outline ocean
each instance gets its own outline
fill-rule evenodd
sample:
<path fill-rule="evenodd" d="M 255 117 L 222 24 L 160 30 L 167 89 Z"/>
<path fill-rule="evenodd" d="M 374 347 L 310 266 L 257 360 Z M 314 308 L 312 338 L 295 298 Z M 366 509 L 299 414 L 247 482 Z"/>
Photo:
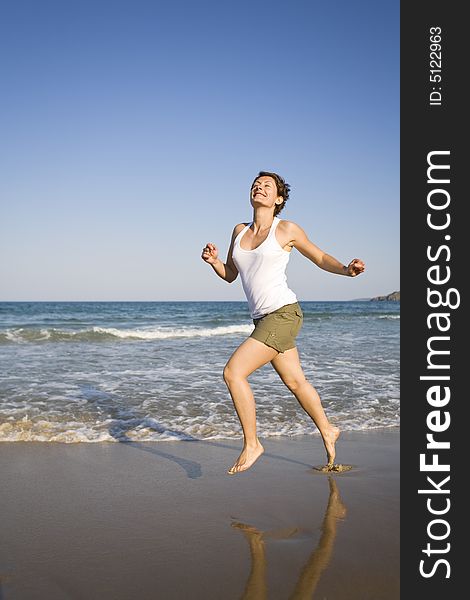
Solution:
<path fill-rule="evenodd" d="M 75 443 L 242 438 L 241 428 L 222 376 L 223 368 L 233 351 L 253 330 L 246 302 L 0 302 L 0 441 L 27 441 Z M 360 430 L 399 426 L 399 349 L 400 303 L 384 301 L 329 302 L 300 301 L 304 314 L 304 325 L 297 339 L 302 366 L 306 376 L 319 393 L 330 421 L 344 430 Z M 269 364 L 249 377 L 257 405 L 258 436 L 263 437 L 318 434 L 317 429 Z"/>

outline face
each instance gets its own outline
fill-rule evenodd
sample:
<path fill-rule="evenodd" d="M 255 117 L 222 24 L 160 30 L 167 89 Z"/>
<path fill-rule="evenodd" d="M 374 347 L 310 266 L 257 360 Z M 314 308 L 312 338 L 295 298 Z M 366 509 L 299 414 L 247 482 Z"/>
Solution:
<path fill-rule="evenodd" d="M 282 204 L 283 198 L 278 195 L 277 188 L 275 181 L 271 176 L 262 176 L 255 180 L 252 186 L 250 195 L 252 204 L 254 206 L 267 206 L 274 207 L 275 204 Z"/>

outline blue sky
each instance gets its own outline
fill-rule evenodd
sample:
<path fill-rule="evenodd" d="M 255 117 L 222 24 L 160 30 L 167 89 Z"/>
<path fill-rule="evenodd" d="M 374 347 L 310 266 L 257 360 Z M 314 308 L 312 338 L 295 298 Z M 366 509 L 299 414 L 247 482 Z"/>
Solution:
<path fill-rule="evenodd" d="M 0 24 L 0 300 L 244 300 L 239 278 L 231 286 L 218 278 L 199 256 L 207 241 L 217 244 L 224 260 L 233 226 L 252 217 L 248 188 L 259 170 L 277 170 L 291 185 L 291 197 L 280 217 L 300 223 L 312 241 L 344 263 L 358 256 L 366 262 L 367 272 L 354 280 L 323 272 L 294 250 L 287 273 L 289 284 L 302 300 L 345 300 L 389 293 L 399 288 L 399 1 L 338 1 L 333 3 L 310 1 L 195 2 L 103 1 L 20 1 L 3 3 Z"/>

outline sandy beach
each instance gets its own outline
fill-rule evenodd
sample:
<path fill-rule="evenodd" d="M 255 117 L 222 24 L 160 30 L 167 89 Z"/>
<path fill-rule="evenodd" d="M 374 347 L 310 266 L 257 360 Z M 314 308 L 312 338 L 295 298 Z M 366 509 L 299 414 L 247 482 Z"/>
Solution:
<path fill-rule="evenodd" d="M 233 477 L 224 473 L 237 457 L 242 441 L 214 441 L 74 444 L 46 443 L 0 443 L 1 500 L 0 599 L 65 599 L 110 600 L 145 599 L 218 599 L 253 598 L 386 599 L 399 598 L 399 428 L 372 431 L 343 433 L 338 446 L 338 462 L 353 465 L 351 471 L 327 476 L 311 467 L 323 464 L 324 452 L 321 440 L 317 435 L 262 440 L 266 452 L 251 470 Z"/>

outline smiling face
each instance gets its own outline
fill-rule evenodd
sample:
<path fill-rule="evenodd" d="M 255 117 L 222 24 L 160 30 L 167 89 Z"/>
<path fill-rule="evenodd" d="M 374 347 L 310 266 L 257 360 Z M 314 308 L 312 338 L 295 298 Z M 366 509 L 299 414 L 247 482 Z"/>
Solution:
<path fill-rule="evenodd" d="M 262 176 L 254 180 L 251 190 L 250 196 L 253 207 L 258 207 L 262 206 L 274 208 L 275 206 L 283 203 L 283 198 L 278 193 L 276 182 L 271 176 Z"/>

